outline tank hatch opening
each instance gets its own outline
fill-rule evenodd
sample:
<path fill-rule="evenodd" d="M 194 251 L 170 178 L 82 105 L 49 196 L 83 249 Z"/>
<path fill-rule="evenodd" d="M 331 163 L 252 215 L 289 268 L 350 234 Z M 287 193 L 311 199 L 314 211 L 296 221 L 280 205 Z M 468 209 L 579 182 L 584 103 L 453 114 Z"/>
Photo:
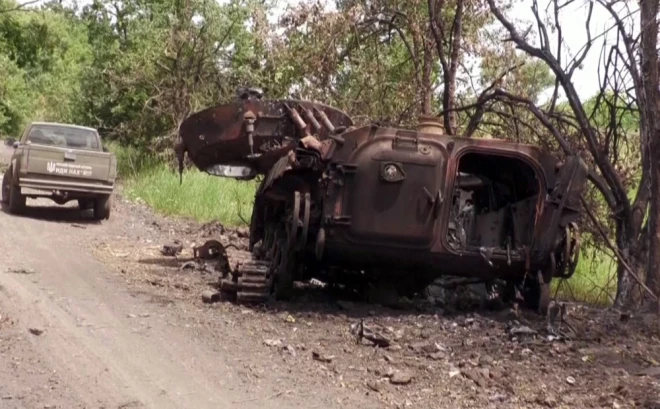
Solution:
<path fill-rule="evenodd" d="M 468 153 L 460 157 L 454 188 L 447 237 L 448 244 L 455 250 L 471 250 L 488 249 L 494 252 L 516 253 L 531 245 L 533 234 L 539 190 L 539 184 L 535 170 L 525 162 L 516 158 L 480 153 Z"/>

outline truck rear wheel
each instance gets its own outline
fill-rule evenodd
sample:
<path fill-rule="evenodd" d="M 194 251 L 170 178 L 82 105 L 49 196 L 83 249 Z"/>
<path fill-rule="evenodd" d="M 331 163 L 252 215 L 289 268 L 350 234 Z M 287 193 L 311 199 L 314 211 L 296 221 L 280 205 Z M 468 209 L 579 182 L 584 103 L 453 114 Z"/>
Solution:
<path fill-rule="evenodd" d="M 11 181 L 10 185 L 9 204 L 9 209 L 10 213 L 16 214 L 21 213 L 25 209 L 26 205 L 26 196 L 22 195 L 20 187 Z"/>
<path fill-rule="evenodd" d="M 93 209 L 94 213 L 94 219 L 98 220 L 109 219 L 111 211 L 111 205 L 110 196 L 104 196 L 95 200 Z"/>
<path fill-rule="evenodd" d="M 79 199 L 77 200 L 79 208 L 81 211 L 88 210 L 92 208 L 93 203 L 91 200 L 87 199 Z"/>
<path fill-rule="evenodd" d="M 2 181 L 2 190 L 1 195 L 2 193 L 1 202 L 4 203 L 9 203 L 10 187 L 10 177 L 11 173 L 8 169 L 4 174 Z"/>

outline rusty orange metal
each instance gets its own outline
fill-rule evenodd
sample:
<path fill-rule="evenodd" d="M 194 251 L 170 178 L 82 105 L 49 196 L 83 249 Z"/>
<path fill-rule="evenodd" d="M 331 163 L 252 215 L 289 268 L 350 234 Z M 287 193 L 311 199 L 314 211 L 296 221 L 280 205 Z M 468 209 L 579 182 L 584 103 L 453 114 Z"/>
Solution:
<path fill-rule="evenodd" d="M 465 138 L 445 134 L 426 117 L 417 130 L 375 126 L 355 127 L 351 118 L 340 110 L 317 102 L 289 100 L 267 100 L 248 96 L 233 102 L 206 109 L 187 118 L 180 127 L 179 156 L 185 153 L 200 170 L 219 176 L 247 179 L 264 176 L 255 197 L 251 229 L 251 247 L 260 246 L 273 253 L 275 235 L 296 239 L 283 250 L 291 262 L 287 266 L 272 265 L 270 292 L 277 284 L 279 276 L 288 281 L 319 277 L 338 279 L 359 275 L 373 281 L 392 280 L 416 291 L 442 275 L 504 280 L 515 286 L 525 282 L 533 302 L 543 310 L 551 277 L 567 277 L 575 270 L 578 236 L 579 198 L 586 184 L 588 170 L 583 160 L 576 156 L 561 159 L 539 147 L 502 140 Z"/>

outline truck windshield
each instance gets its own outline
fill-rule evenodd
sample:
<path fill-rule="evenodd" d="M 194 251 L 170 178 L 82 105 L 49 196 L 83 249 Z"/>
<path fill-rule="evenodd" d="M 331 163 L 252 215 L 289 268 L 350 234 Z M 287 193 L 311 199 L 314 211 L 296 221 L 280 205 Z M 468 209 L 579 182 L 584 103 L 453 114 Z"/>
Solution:
<path fill-rule="evenodd" d="M 99 144 L 97 134 L 90 130 L 63 126 L 49 125 L 35 125 L 30 128 L 27 140 L 34 144 L 48 145 L 78 149 L 99 150 Z"/>

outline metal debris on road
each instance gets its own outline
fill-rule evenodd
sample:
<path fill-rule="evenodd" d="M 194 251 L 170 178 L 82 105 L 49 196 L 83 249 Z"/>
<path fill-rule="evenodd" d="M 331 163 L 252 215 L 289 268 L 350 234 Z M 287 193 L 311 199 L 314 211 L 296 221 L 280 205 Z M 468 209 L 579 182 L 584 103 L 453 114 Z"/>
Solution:
<path fill-rule="evenodd" d="M 183 246 L 182 242 L 178 240 L 174 240 L 173 243 L 164 244 L 161 250 L 161 254 L 165 256 L 169 256 L 173 257 L 182 252 Z"/>
<path fill-rule="evenodd" d="M 326 363 L 330 363 L 334 359 L 334 355 L 325 355 L 316 351 L 312 351 L 312 358 L 315 360 Z"/>
<path fill-rule="evenodd" d="M 378 347 L 387 347 L 391 345 L 391 341 L 380 333 L 375 331 L 369 327 L 364 324 L 364 320 L 361 320 L 359 323 L 351 325 L 350 333 L 356 337 L 356 342 L 359 343 L 363 338 L 368 340 Z"/>

